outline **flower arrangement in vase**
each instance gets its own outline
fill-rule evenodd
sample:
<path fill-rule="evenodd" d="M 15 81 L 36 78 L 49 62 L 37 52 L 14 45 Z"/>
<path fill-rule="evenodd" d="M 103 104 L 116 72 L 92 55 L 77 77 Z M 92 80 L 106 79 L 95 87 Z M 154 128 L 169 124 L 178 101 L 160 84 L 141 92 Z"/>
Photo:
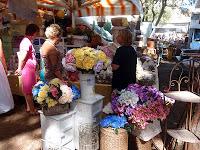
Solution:
<path fill-rule="evenodd" d="M 70 50 L 62 60 L 63 67 L 69 72 L 76 72 L 78 71 L 82 73 L 83 74 L 95 74 L 96 77 L 98 77 L 102 76 L 102 78 L 106 76 L 107 76 L 108 73 L 111 77 L 112 76 L 111 65 L 111 59 L 108 57 L 106 55 L 103 51 L 94 49 L 89 47 L 85 47 L 81 48 L 78 48 Z M 74 75 L 76 75 L 75 73 Z"/>
<path fill-rule="evenodd" d="M 74 72 L 78 70 L 79 71 L 84 74 L 86 73 L 91 74 L 98 73 L 102 70 L 107 68 L 110 65 L 111 61 L 106 55 L 103 51 L 98 50 L 88 47 L 85 47 L 81 48 L 76 48 L 71 50 L 67 52 L 66 56 L 62 59 L 62 63 L 64 67 L 67 71 Z"/>
<path fill-rule="evenodd" d="M 39 104 L 42 108 L 44 114 L 47 115 L 53 115 L 67 112 L 69 110 L 70 106 L 69 104 L 74 100 L 78 99 L 80 96 L 80 91 L 73 85 L 70 87 L 59 79 L 57 78 L 55 78 L 50 81 L 51 82 L 45 83 L 41 81 L 37 82 L 34 86 L 32 92 L 35 102 Z"/>

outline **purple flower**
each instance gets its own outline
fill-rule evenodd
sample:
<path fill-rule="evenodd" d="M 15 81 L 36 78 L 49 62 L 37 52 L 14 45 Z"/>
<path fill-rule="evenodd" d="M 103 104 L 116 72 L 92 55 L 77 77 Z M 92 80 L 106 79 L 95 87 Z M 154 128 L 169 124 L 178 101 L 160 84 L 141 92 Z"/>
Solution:
<path fill-rule="evenodd" d="M 112 92 L 112 108 L 115 113 L 122 116 L 126 116 L 128 118 L 129 122 L 133 124 L 142 129 L 144 129 L 149 122 L 154 120 L 157 119 L 165 119 L 168 113 L 170 108 L 164 104 L 164 98 L 163 94 L 154 87 L 152 86 L 144 86 L 136 84 L 131 84 L 124 90 L 131 92 L 133 92 L 137 94 L 139 98 L 138 103 L 133 106 L 132 106 L 127 103 L 120 103 L 124 100 L 123 99 L 121 100 L 119 99 L 120 95 L 116 92 Z"/>
<path fill-rule="evenodd" d="M 98 73 L 99 72 L 103 69 L 104 63 L 102 61 L 98 61 L 98 62 L 94 67 L 94 71 Z"/>

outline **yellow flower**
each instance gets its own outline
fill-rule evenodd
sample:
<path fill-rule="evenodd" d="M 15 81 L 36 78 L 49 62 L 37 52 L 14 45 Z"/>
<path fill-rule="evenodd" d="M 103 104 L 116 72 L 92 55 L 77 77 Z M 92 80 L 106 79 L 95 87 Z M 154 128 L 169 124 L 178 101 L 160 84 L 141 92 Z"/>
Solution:
<path fill-rule="evenodd" d="M 45 99 L 40 97 L 39 98 L 38 96 L 37 101 L 39 104 L 43 104 L 43 103 Z"/>
<path fill-rule="evenodd" d="M 45 91 L 41 90 L 38 94 L 38 98 L 45 99 L 47 96 L 47 91 Z"/>
<path fill-rule="evenodd" d="M 111 65 L 111 60 L 108 58 L 106 58 L 105 63 L 106 64 L 104 64 L 106 68 L 110 65 Z"/>
<path fill-rule="evenodd" d="M 84 58 L 82 65 L 83 65 L 83 69 L 84 69 L 88 70 L 93 69 L 94 66 L 96 62 L 96 60 L 88 56 Z"/>
<path fill-rule="evenodd" d="M 55 106 L 58 102 L 50 98 L 48 98 L 46 102 L 47 102 L 48 107 L 52 107 Z"/>
<path fill-rule="evenodd" d="M 73 52 L 71 52 L 75 55 L 74 56 L 76 59 L 82 57 L 80 58 L 84 57 L 84 52 L 81 48 L 77 48 L 76 50 L 75 48 Z"/>
<path fill-rule="evenodd" d="M 43 91 L 49 91 L 49 86 L 48 85 L 44 85 L 43 88 L 42 86 L 40 90 Z"/>
<path fill-rule="evenodd" d="M 62 81 L 60 80 L 61 79 L 56 78 L 52 79 L 49 83 L 50 85 L 54 85 L 58 87 L 61 83 L 62 85 Z"/>
<path fill-rule="evenodd" d="M 99 60 L 105 62 L 107 57 L 106 58 L 106 54 L 102 51 L 98 51 L 97 55 L 98 59 Z"/>
<path fill-rule="evenodd" d="M 76 67 L 82 69 L 83 68 L 82 61 L 83 60 L 78 60 L 80 59 L 76 60 Z"/>

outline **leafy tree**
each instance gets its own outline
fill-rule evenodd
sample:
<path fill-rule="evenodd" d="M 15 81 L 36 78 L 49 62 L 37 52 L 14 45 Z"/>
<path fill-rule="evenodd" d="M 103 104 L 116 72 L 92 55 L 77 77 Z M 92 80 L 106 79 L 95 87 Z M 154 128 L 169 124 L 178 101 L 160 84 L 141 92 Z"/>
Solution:
<path fill-rule="evenodd" d="M 154 22 L 156 26 L 157 25 L 161 22 L 165 22 L 166 21 L 170 18 L 171 12 L 169 8 L 173 9 L 174 8 L 181 8 L 181 7 L 186 0 L 141 0 L 140 1 L 142 5 L 144 14 L 143 21 L 147 21 Z M 195 1 L 196 0 L 187 0 L 188 1 L 188 5 L 193 5 Z"/>

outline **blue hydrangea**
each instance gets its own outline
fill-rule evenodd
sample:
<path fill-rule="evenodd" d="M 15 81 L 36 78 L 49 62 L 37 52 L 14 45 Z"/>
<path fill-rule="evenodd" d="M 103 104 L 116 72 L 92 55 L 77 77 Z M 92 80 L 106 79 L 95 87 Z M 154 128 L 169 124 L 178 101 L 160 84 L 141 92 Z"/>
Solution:
<path fill-rule="evenodd" d="M 73 95 L 73 100 L 79 99 L 81 95 L 80 90 L 74 85 L 71 86 L 71 87 L 74 97 Z"/>
<path fill-rule="evenodd" d="M 32 90 L 33 97 L 37 96 L 41 88 L 42 87 L 46 84 L 45 83 L 41 81 L 40 81 L 38 82 L 34 85 L 34 86 Z"/>
<path fill-rule="evenodd" d="M 40 90 L 38 89 L 40 88 L 34 88 L 32 91 L 33 97 L 37 96 Z"/>
<path fill-rule="evenodd" d="M 100 125 L 102 127 L 107 127 L 105 128 L 110 127 L 117 129 L 115 128 L 124 128 L 125 126 L 126 123 L 127 125 L 127 118 L 124 116 L 110 115 L 101 120 Z"/>

